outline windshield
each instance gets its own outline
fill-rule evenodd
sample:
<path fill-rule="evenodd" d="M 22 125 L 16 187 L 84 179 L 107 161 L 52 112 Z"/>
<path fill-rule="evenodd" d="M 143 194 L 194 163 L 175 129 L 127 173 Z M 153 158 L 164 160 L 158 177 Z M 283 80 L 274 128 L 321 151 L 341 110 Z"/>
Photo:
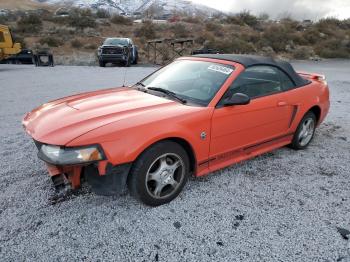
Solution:
<path fill-rule="evenodd" d="M 104 41 L 104 45 L 120 45 L 124 46 L 128 45 L 128 43 L 127 39 L 119 38 L 108 38 Z"/>
<path fill-rule="evenodd" d="M 201 61 L 180 60 L 172 63 L 159 70 L 145 79 L 141 83 L 147 88 L 155 87 L 168 90 L 174 93 L 178 96 L 191 102 L 202 105 L 207 106 L 230 75 L 234 70 L 233 66 Z"/>

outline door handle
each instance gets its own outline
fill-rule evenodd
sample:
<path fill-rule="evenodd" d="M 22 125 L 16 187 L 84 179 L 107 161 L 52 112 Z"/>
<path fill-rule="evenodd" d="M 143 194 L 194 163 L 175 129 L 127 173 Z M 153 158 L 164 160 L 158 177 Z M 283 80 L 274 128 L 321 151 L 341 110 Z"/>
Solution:
<path fill-rule="evenodd" d="M 279 101 L 277 104 L 277 106 L 282 107 L 282 106 L 286 106 L 287 104 L 287 102 L 283 101 Z"/>

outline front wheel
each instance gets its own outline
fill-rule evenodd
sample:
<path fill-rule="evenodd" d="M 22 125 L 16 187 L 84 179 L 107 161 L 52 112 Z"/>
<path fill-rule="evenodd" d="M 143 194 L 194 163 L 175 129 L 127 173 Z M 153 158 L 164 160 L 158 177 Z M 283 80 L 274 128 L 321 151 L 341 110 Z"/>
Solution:
<path fill-rule="evenodd" d="M 105 63 L 106 64 L 104 61 L 100 60 L 99 60 L 99 66 L 101 67 L 105 67 Z"/>
<path fill-rule="evenodd" d="M 128 178 L 128 187 L 132 195 L 134 196 L 147 205 L 153 206 L 157 206 L 168 203 L 178 196 L 187 182 L 189 171 L 189 159 L 187 153 L 179 144 L 171 141 L 164 141 L 156 144 L 147 149 L 134 163 Z"/>
<path fill-rule="evenodd" d="M 309 145 L 313 138 L 315 132 L 316 126 L 316 117 L 314 113 L 310 111 L 304 116 L 299 125 L 296 132 L 295 133 L 291 144 L 290 145 L 291 148 L 298 150 L 304 149 Z"/>

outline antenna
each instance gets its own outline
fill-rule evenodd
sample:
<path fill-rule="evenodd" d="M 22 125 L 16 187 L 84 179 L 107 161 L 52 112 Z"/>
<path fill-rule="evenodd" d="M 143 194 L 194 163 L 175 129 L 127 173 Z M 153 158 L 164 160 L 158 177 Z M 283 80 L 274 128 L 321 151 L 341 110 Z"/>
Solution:
<path fill-rule="evenodd" d="M 123 79 L 123 83 L 122 87 L 125 87 L 126 80 L 127 68 L 129 67 L 125 67 Z"/>

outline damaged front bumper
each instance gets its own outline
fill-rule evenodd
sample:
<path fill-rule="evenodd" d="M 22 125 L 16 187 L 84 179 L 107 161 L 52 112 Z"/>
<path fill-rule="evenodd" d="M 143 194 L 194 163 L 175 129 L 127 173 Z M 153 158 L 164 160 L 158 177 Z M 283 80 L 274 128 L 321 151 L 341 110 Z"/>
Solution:
<path fill-rule="evenodd" d="M 36 141 L 35 143 L 39 150 L 38 156 L 46 163 L 49 174 L 57 191 L 60 192 L 65 192 L 78 189 L 81 187 L 81 183 L 85 181 L 90 185 L 94 193 L 101 195 L 116 195 L 121 194 L 125 191 L 127 178 L 131 167 L 131 163 L 127 163 L 114 166 L 108 160 L 105 156 L 102 150 L 103 158 L 97 161 L 89 161 L 85 163 L 75 163 L 63 164 L 58 161 L 51 161 L 53 160 L 42 155 L 41 148 L 44 145 Z"/>

